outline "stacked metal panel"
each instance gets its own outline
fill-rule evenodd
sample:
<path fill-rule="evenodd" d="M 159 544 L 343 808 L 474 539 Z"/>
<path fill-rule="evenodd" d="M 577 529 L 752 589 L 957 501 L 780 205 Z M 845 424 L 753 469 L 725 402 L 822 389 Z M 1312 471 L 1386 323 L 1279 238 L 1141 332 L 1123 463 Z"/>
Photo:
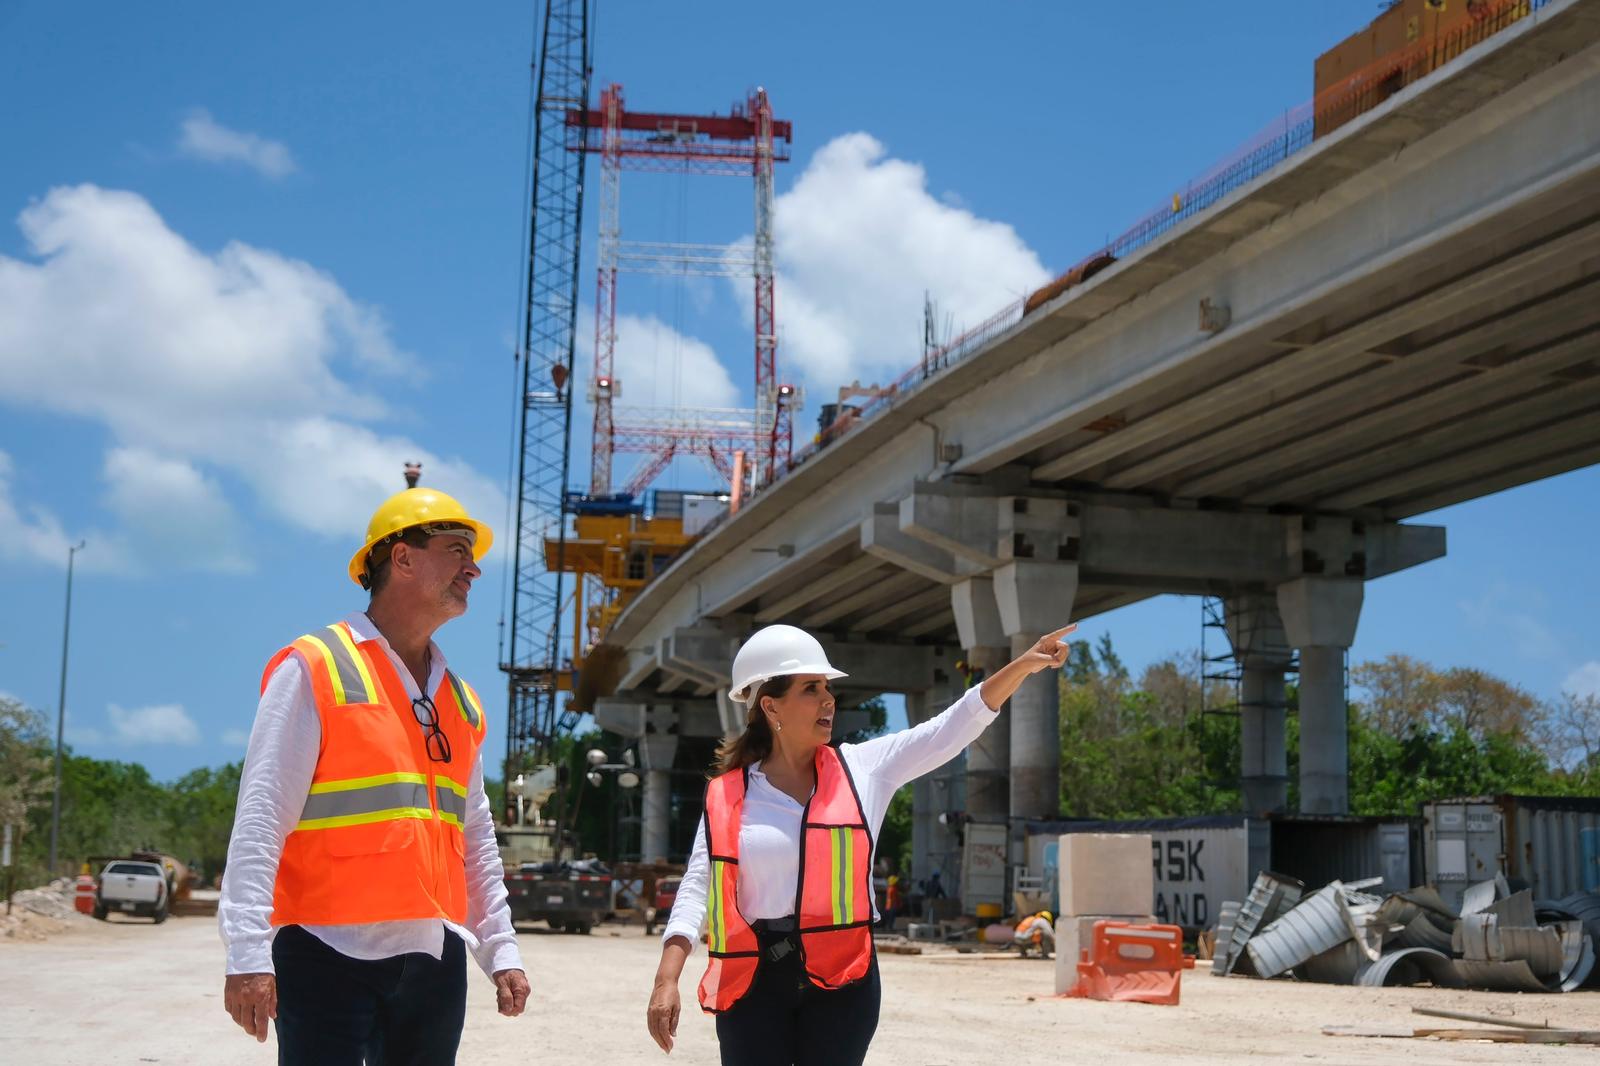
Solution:
<path fill-rule="evenodd" d="M 1244 972 L 1267 978 L 1291 973 L 1300 980 L 1374 987 L 1429 983 L 1439 986 L 1534 992 L 1574 991 L 1592 977 L 1600 947 L 1600 895 L 1579 892 L 1558 902 L 1536 903 L 1530 891 L 1513 892 L 1503 876 L 1472 887 L 1457 915 L 1431 886 L 1378 897 L 1359 891 L 1370 883 L 1346 885 L 1336 881 L 1300 900 L 1297 885 L 1264 873 L 1225 932 L 1220 927 L 1213 975 Z"/>

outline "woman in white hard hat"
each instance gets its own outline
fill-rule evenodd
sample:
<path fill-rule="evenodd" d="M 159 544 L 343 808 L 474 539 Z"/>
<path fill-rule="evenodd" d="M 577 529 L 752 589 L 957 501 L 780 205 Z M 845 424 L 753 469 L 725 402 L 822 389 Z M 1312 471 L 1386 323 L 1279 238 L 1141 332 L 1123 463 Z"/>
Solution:
<path fill-rule="evenodd" d="M 667 927 L 647 1017 L 650 1034 L 669 1053 L 680 1013 L 678 981 L 705 919 L 709 964 L 697 992 L 703 1010 L 714 1014 L 724 1066 L 846 1066 L 861 1063 L 878 1023 L 880 988 L 871 931 L 875 919 L 870 880 L 876 838 L 895 790 L 953 758 L 997 718 L 999 708 L 1030 674 L 1064 665 L 1069 649 L 1060 641 L 1074 626 L 1057 631 L 968 691 L 946 711 L 921 725 L 859 744 L 830 745 L 836 703 L 828 682 L 846 675 L 831 666 L 818 640 L 793 626 L 760 629 L 740 648 L 733 665 L 730 697 L 749 706 L 745 731 L 719 748 L 716 775 L 707 786 L 705 813 Z"/>

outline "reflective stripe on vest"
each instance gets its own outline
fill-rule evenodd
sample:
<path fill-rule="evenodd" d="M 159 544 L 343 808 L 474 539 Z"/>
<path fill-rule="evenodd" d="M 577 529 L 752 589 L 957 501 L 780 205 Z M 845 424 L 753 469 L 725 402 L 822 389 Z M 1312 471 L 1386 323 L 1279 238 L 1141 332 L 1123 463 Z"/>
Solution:
<path fill-rule="evenodd" d="M 472 689 L 451 671 L 445 670 L 446 678 L 454 693 L 458 707 L 464 720 L 475 730 L 482 730 L 484 719 L 481 705 Z"/>
<path fill-rule="evenodd" d="M 833 924 L 837 926 L 849 925 L 855 921 L 855 902 L 851 888 L 855 875 L 854 835 L 851 830 L 843 828 L 827 829 L 830 845 L 832 906 Z"/>
<path fill-rule="evenodd" d="M 380 702 L 380 696 L 364 658 L 357 650 L 349 631 L 342 622 L 303 637 L 295 643 L 305 646 L 321 658 L 327 668 L 336 705 Z"/>
<path fill-rule="evenodd" d="M 438 777 L 435 791 L 438 811 L 442 820 L 453 825 L 458 829 L 463 829 L 467 811 L 466 788 L 453 781 Z"/>
<path fill-rule="evenodd" d="M 311 787 L 296 830 L 319 830 L 365 824 L 401 818 L 431 818 L 433 813 L 428 796 L 427 778 L 422 774 L 402 772 L 351 779 L 316 782 Z"/>
<path fill-rule="evenodd" d="M 872 961 L 870 867 L 873 844 L 849 770 L 833 747 L 821 747 L 816 756 L 817 786 L 803 813 L 797 890 L 799 951 L 807 977 L 817 987 L 835 989 L 865 977 Z M 705 819 L 710 875 L 708 889 L 708 966 L 699 988 L 699 1000 L 706 1013 L 719 1013 L 730 1009 L 749 990 L 760 962 L 759 940 L 737 907 L 738 848 L 747 770 L 724 773 L 707 785 Z"/>

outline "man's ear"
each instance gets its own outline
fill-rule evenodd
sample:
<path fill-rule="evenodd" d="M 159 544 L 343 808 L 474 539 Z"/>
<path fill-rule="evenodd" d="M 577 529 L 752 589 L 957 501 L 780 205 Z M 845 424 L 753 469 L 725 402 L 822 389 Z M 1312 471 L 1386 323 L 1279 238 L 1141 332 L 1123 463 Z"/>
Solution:
<path fill-rule="evenodd" d="M 392 575 L 402 572 L 410 573 L 409 556 L 411 546 L 402 540 L 395 543 L 391 549 L 390 556 L 390 564 Z"/>

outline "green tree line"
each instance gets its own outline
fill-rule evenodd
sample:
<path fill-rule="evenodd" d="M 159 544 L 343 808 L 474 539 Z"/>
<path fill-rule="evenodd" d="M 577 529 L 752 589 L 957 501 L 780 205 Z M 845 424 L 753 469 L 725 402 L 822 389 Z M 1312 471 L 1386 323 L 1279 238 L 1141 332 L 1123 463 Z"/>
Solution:
<path fill-rule="evenodd" d="M 1600 791 L 1600 699 L 1568 692 L 1555 701 L 1542 701 L 1515 685 L 1476 668 L 1439 668 L 1400 654 L 1352 666 L 1348 712 L 1351 813 L 1365 815 L 1415 815 L 1424 801 L 1449 796 L 1487 794 L 1590 795 Z M 1078 641 L 1060 678 L 1061 764 L 1061 813 L 1068 817 L 1145 818 L 1239 810 L 1239 727 L 1236 692 L 1224 681 L 1205 681 L 1197 652 L 1153 662 L 1135 679 L 1117 656 L 1107 636 L 1095 647 Z M 1292 683 L 1285 687 L 1289 809 L 1298 809 L 1298 692 Z"/>
<path fill-rule="evenodd" d="M 123 855 L 136 848 L 166 853 L 188 864 L 208 883 L 224 865 L 237 794 L 241 763 L 193 770 L 173 782 L 158 782 L 138 763 L 90 758 L 65 749 L 62 758 L 61 810 L 56 869 L 48 869 L 54 744 L 42 715 L 13 699 L 0 696 L 0 823 L 12 825 L 18 885 L 39 884 L 53 876 L 72 875 L 91 857 Z"/>

